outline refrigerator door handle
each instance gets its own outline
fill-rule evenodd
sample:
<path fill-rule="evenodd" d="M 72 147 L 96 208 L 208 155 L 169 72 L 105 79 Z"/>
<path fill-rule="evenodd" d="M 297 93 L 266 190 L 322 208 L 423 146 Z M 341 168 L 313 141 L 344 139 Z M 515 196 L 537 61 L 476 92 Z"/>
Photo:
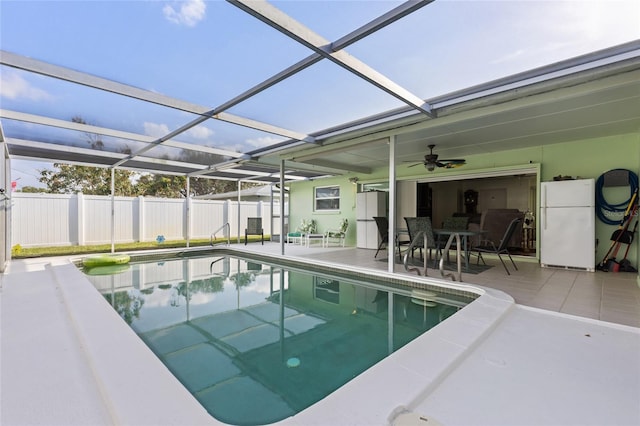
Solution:
<path fill-rule="evenodd" d="M 546 230 L 547 228 L 547 187 L 543 186 L 543 198 L 542 219 L 544 224 L 542 229 Z"/>

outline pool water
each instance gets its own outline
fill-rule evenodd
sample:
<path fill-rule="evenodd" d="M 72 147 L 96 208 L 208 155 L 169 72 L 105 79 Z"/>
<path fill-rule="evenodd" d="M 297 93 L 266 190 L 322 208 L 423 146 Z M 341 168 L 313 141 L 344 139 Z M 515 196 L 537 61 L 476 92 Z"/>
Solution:
<path fill-rule="evenodd" d="M 182 383 L 215 418 L 225 423 L 241 425 L 268 424 L 291 416 L 310 406 L 454 313 L 472 300 L 463 296 L 383 286 L 379 283 L 359 283 L 343 277 L 313 274 L 297 269 L 287 269 L 246 259 L 216 256 L 212 257 L 165 260 L 131 264 L 129 268 L 114 275 L 87 275 L 104 297 Z"/>

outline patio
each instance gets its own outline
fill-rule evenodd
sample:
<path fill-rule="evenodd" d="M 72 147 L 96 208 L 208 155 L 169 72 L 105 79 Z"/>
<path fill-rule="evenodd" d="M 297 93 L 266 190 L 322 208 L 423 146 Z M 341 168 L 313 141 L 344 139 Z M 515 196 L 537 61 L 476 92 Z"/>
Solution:
<path fill-rule="evenodd" d="M 640 286 L 637 282 L 637 273 L 610 273 L 598 271 L 594 273 L 570 270 L 541 268 L 535 258 L 513 257 L 519 269 L 508 276 L 497 258 L 487 257 L 487 264 L 494 266 L 477 274 L 462 274 L 464 282 L 480 285 L 502 291 L 512 296 L 517 304 L 635 327 L 640 327 Z M 378 258 L 374 258 L 375 250 L 336 247 L 324 248 L 317 246 L 307 247 L 287 243 L 285 250 L 286 255 L 309 258 L 329 262 L 387 271 L 386 251 L 381 251 Z M 265 243 L 265 245 L 247 245 L 250 250 L 279 253 L 280 247 L 279 243 Z M 428 276 L 439 278 L 440 272 L 434 269 L 428 269 Z M 406 273 L 402 265 L 397 265 L 395 272 L 416 276 L 415 273 Z"/>

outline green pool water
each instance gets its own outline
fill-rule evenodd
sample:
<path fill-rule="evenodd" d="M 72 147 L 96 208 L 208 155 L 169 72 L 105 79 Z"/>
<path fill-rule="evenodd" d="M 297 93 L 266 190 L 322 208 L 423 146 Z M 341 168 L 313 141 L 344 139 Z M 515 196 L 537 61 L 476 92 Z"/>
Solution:
<path fill-rule="evenodd" d="M 180 381 L 216 419 L 229 424 L 244 425 L 268 424 L 289 417 L 310 406 L 454 313 L 472 299 L 463 296 L 385 286 L 380 283 L 363 283 L 340 276 L 312 274 L 296 268 L 287 269 L 246 259 L 217 256 L 132 263 L 128 269 L 112 275 L 87 275 L 103 296 Z"/>

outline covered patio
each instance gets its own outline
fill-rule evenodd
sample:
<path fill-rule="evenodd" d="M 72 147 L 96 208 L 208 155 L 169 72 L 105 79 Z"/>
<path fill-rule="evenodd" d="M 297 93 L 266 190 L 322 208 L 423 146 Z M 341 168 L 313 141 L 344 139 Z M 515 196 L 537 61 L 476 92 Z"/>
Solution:
<path fill-rule="evenodd" d="M 110 308 L 68 257 L 11 260 L 11 161 L 32 160 L 78 164 L 115 169 L 236 181 L 241 192 L 243 182 L 279 184 L 282 200 L 288 184 L 294 222 L 316 214 L 309 198 L 317 185 L 343 186 L 342 210 L 316 215 L 324 219 L 355 218 L 353 182 L 389 184 L 389 235 L 398 227 L 396 183 L 398 176 L 409 182 L 459 178 L 457 170 L 430 170 L 430 166 L 410 168 L 409 162 L 421 165 L 428 144 L 435 144 L 441 157 L 466 158 L 468 172 L 481 175 L 490 170 L 510 176 L 516 168 L 529 167 L 536 172 L 536 186 L 558 174 L 597 176 L 604 169 L 639 167 L 640 43 L 637 39 L 522 69 L 454 88 L 448 93 L 421 91 L 413 93 L 345 51 L 361 41 L 372 42 L 383 28 L 402 24 L 410 37 L 403 46 L 425 47 L 424 22 L 434 23 L 428 12 L 430 1 L 406 1 L 373 17 L 366 11 L 357 27 L 329 41 L 267 2 L 237 0 L 209 3 L 248 35 L 277 33 L 279 43 L 255 36 L 264 65 L 270 62 L 269 52 L 285 53 L 265 75 L 253 75 L 239 91 L 181 93 L 171 73 L 161 74 L 155 62 L 138 77 L 105 75 L 90 61 L 63 63 L 39 56 L 28 49 L 0 50 L 2 72 L 23 87 L 39 89 L 5 102 L 0 112 L 0 186 L 2 193 L 0 264 L 0 301 L 2 305 L 2 424 L 217 424 Z M 488 424 L 639 424 L 640 387 L 640 276 L 635 273 L 607 273 L 541 268 L 537 258 L 515 258 L 519 269 L 508 276 L 495 258 L 486 258 L 491 267 L 461 279 L 481 294 L 478 300 L 301 414 L 285 420 L 282 424 L 323 425 L 421 424 L 421 416 L 446 425 Z M 398 273 L 417 282 L 453 285 L 430 268 L 426 278 L 407 273 L 370 250 L 354 248 L 352 231 L 345 247 L 304 246 L 272 242 L 244 245 L 234 250 L 268 254 L 391 277 Z M 332 98 L 298 92 L 295 77 L 307 76 L 313 68 L 311 88 L 332 88 L 337 74 L 348 76 Z M 70 120 L 63 105 L 43 105 L 47 99 L 60 99 L 73 94 L 74 114 L 83 113 L 82 122 Z M 418 67 L 404 67 L 431 83 L 429 55 L 424 54 Z M 210 62 L 200 73 L 204 88 L 218 87 Z M 224 47 L 213 34 L 207 32 L 206 48 Z M 380 51 L 368 47 L 367 59 L 380 65 Z M 281 108 L 295 97 L 296 114 L 283 113 Z M 197 137 L 215 133 L 226 136 L 215 143 Z M 125 72 L 133 55 L 116 56 Z M 640 259 L 637 241 L 630 252 L 631 259 Z M 147 78 L 156 73 L 164 77 L 146 86 Z M 228 75 L 245 69 L 218 67 Z M 346 112 L 335 114 L 331 107 L 344 104 Z M 20 27 L 14 27 L 16 47 L 21 40 Z M 86 136 L 102 146 L 88 148 Z M 598 235 L 609 237 L 611 231 L 603 226 Z M 372 99 L 355 108 L 355 99 Z M 277 90 L 286 81 L 285 96 Z M 324 109 L 312 109 L 322 100 Z M 217 56 L 207 49 L 206 58 Z"/>

